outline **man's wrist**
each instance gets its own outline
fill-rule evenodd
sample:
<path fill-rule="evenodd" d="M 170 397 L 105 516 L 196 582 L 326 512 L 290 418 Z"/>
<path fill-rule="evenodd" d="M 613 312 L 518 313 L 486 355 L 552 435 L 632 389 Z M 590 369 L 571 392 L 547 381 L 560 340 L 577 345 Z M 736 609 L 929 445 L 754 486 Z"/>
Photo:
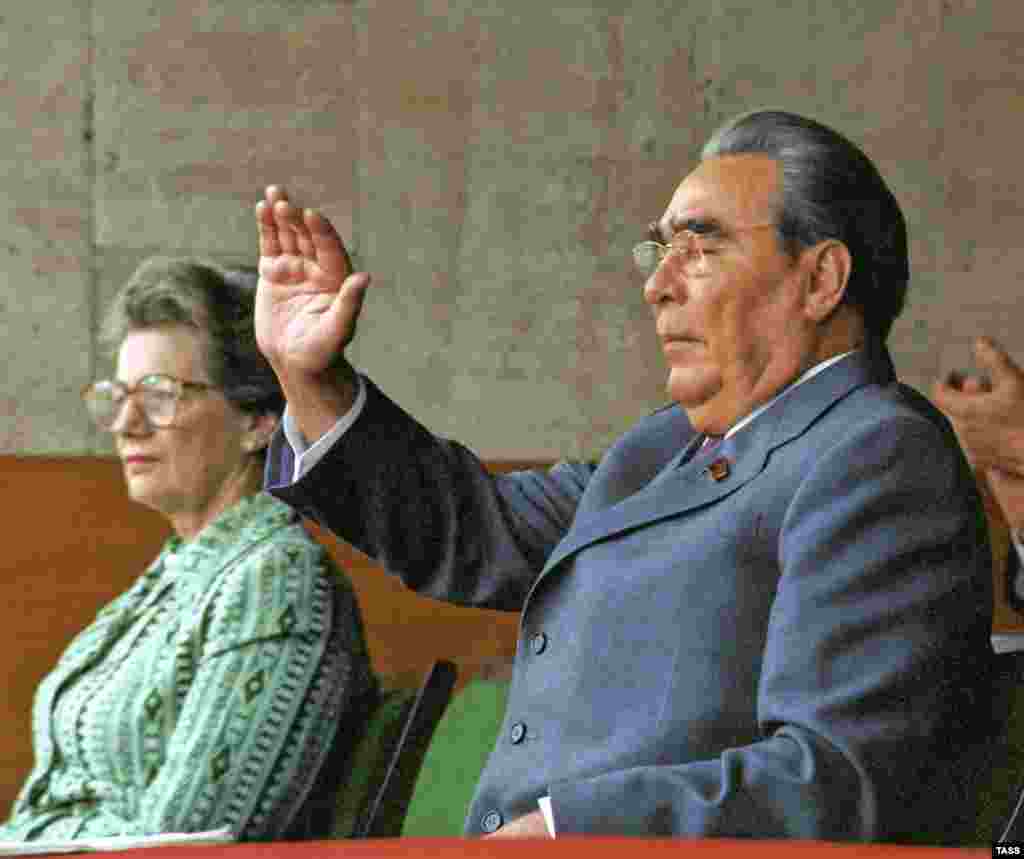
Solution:
<path fill-rule="evenodd" d="M 359 391 L 358 377 L 351 365 L 343 356 L 323 372 L 314 374 L 278 374 L 288 406 L 296 427 L 309 445 L 313 445 L 352 409 Z"/>
<path fill-rule="evenodd" d="M 295 454 L 293 473 L 293 482 L 297 482 L 321 460 L 339 439 L 343 436 L 359 417 L 366 402 L 366 386 L 362 378 L 357 375 L 357 395 L 351 409 L 310 446 L 296 426 L 290 411 L 290 406 L 286 406 L 282 422 L 285 435 Z"/>

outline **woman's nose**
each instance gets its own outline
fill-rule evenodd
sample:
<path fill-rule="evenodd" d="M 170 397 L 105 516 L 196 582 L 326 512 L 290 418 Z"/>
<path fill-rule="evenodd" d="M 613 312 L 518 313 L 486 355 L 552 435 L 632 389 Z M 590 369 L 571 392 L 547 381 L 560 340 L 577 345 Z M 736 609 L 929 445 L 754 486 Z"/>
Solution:
<path fill-rule="evenodd" d="M 124 396 L 110 428 L 111 433 L 136 433 L 145 431 L 150 426 L 145 412 L 132 395 Z"/>
<path fill-rule="evenodd" d="M 643 294 L 645 302 L 652 306 L 658 305 L 660 298 L 660 288 L 656 281 L 658 272 L 657 268 L 646 280 L 643 287 Z"/>

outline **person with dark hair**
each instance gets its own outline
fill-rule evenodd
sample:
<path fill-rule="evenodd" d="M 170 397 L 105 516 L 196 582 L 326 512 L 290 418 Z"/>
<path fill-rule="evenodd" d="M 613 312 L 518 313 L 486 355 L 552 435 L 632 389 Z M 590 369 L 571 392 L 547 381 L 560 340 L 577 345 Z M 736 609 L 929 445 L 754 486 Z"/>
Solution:
<path fill-rule="evenodd" d="M 762 111 L 740 116 L 720 128 L 703 147 L 702 159 L 749 154 L 770 156 L 776 162 L 780 175 L 780 196 L 775 223 L 781 247 L 790 257 L 829 238 L 841 241 L 851 257 L 851 266 L 840 304 L 853 304 L 859 311 L 866 330 L 885 342 L 895 318 L 903 311 L 909 278 L 906 225 L 899 204 L 868 157 L 849 140 L 811 119 L 780 111 Z"/>
<path fill-rule="evenodd" d="M 112 433 L 130 497 L 166 517 L 175 533 L 134 585 L 99 611 L 95 621 L 75 638 L 37 690 L 33 713 L 35 765 L 0 832 L 0 840 L 56 840 L 228 829 L 241 841 L 309 834 L 321 770 L 359 733 L 361 715 L 375 694 L 355 593 L 321 546 L 311 539 L 291 509 L 261 490 L 267 443 L 285 405 L 280 385 L 256 344 L 252 322 L 257 275 L 252 267 L 225 268 L 198 260 L 154 258 L 144 262 L 119 292 L 105 319 L 104 337 L 117 353 L 116 379 L 96 381 L 83 390 L 84 403 L 99 429 Z"/>
<path fill-rule="evenodd" d="M 270 186 L 256 209 L 261 254 L 255 328 L 260 345 L 281 381 L 288 405 L 268 458 L 267 487 L 371 556 L 419 592 L 458 603 L 521 612 L 520 634 L 504 723 L 466 819 L 467 833 L 518 836 L 573 833 L 952 842 L 971 839 L 982 748 L 994 731 L 990 555 L 981 500 L 950 425 L 926 399 L 897 381 L 884 341 L 907 288 L 906 235 L 898 205 L 869 159 L 840 134 L 810 119 L 779 111 L 758 111 L 722 127 L 633 253 L 668 369 L 667 391 L 673 403 L 638 422 L 594 464 L 561 462 L 550 469 L 491 475 L 465 446 L 430 434 L 345 359 L 370 281 L 367 273 L 352 273 L 343 241 L 322 214 L 295 206 L 282 188 Z"/>

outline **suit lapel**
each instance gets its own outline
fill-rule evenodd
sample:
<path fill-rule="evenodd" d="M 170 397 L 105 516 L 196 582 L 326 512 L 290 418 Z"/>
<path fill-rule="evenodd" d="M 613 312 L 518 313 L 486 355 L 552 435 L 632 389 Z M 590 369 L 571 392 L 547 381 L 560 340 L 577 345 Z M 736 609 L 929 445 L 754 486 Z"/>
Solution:
<path fill-rule="evenodd" d="M 753 480 L 761 473 L 772 450 L 801 434 L 837 401 L 858 387 L 872 383 L 884 384 L 894 379 L 892 364 L 883 346 L 869 346 L 828 368 L 783 396 L 750 424 L 723 443 L 714 458 L 728 460 L 727 474 L 713 473 L 707 462 L 693 461 L 680 465 L 694 446 L 700 445 L 703 437 L 696 438 L 683 448 L 647 486 L 610 507 L 578 519 L 549 557 L 542 576 L 588 545 L 717 502 Z"/>
<path fill-rule="evenodd" d="M 748 482 L 761 470 L 765 456 L 750 452 L 740 452 L 731 438 L 716 451 L 715 459 L 727 459 L 731 465 L 727 478 L 716 480 L 710 473 L 709 462 L 695 461 L 680 463 L 688 454 L 688 449 L 673 458 L 648 486 L 611 507 L 577 522 L 548 559 L 544 572 L 553 568 L 570 555 L 595 542 L 710 504 L 735 491 Z M 704 438 L 699 436 L 692 445 L 699 446 Z"/>

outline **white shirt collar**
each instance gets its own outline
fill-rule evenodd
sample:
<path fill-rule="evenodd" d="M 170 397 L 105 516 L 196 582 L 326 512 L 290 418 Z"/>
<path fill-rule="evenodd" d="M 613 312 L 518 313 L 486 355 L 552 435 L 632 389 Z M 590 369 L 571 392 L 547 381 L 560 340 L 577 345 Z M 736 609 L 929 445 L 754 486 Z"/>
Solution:
<path fill-rule="evenodd" d="M 852 354 L 856 349 L 831 357 L 815 365 L 807 370 L 788 386 L 770 400 L 760 406 L 733 425 L 724 435 L 722 439 L 728 439 L 738 431 L 750 423 L 769 408 L 778 400 L 808 380 L 844 358 Z"/>

